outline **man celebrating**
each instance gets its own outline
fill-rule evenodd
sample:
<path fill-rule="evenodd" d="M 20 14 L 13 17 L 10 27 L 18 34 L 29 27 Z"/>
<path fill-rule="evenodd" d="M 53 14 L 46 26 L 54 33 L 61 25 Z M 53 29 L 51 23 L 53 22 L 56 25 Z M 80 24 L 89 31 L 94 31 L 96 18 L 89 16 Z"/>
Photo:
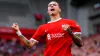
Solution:
<path fill-rule="evenodd" d="M 46 46 L 43 56 L 72 56 L 71 51 L 72 40 L 77 46 L 81 47 L 83 45 L 82 43 L 82 39 L 80 38 L 81 32 L 79 25 L 77 25 L 75 21 L 61 18 L 60 15 L 61 10 L 58 3 L 54 1 L 51 1 L 48 5 L 48 14 L 50 15 L 51 21 L 50 21 L 46 24 L 44 24 L 38 27 L 37 31 L 35 33 L 29 41 L 25 36 L 23 36 L 19 29 L 19 27 L 17 23 L 13 23 L 12 27 L 16 32 L 20 39 L 27 47 L 31 47 L 38 43 L 39 41 L 44 40 L 46 45 Z"/>

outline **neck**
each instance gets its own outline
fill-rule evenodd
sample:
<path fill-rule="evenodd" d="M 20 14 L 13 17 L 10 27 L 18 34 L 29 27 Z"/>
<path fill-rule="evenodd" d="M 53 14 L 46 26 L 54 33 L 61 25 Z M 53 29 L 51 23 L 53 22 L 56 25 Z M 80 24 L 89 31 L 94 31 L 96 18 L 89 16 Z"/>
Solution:
<path fill-rule="evenodd" d="M 54 21 L 60 18 L 61 18 L 59 14 L 55 15 L 51 15 L 50 17 L 52 22 L 53 21 Z"/>

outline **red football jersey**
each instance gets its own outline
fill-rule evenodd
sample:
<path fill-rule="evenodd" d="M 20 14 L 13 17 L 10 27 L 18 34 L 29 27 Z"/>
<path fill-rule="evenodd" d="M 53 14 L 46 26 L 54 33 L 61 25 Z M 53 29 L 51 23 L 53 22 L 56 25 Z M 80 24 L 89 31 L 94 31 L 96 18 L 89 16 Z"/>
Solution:
<path fill-rule="evenodd" d="M 33 39 L 38 42 L 42 40 L 44 40 L 46 44 L 46 49 L 45 47 L 44 55 L 42 56 L 72 56 L 71 51 L 72 40 L 71 36 L 68 32 L 63 30 L 62 27 L 63 24 L 67 24 L 70 25 L 71 28 L 75 35 L 76 34 L 80 34 L 81 32 L 79 25 L 77 25 L 77 23 L 75 21 L 67 19 L 60 19 L 54 22 L 50 22 L 46 24 L 44 24 L 40 26 L 39 27 L 36 32 L 32 37 L 32 39 Z"/>

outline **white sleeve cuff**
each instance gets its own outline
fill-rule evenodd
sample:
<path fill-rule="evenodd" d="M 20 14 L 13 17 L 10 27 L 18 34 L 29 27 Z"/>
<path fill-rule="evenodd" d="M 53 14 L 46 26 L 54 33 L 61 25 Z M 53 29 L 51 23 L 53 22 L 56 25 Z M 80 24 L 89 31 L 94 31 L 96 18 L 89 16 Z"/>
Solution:
<path fill-rule="evenodd" d="M 29 40 L 32 40 L 38 43 L 39 41 L 36 40 L 32 38 Z"/>
<path fill-rule="evenodd" d="M 74 34 L 83 34 L 80 32 L 74 32 Z"/>

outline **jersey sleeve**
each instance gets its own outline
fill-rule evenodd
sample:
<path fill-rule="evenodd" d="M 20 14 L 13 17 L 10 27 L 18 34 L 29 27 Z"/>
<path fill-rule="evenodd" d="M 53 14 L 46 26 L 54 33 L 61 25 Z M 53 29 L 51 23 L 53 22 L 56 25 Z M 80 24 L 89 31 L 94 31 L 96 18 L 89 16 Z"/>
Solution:
<path fill-rule="evenodd" d="M 81 34 L 81 30 L 79 25 L 74 21 L 72 19 L 71 24 L 71 30 L 72 30 L 74 34 Z"/>
<path fill-rule="evenodd" d="M 44 31 L 42 26 L 39 26 L 35 33 L 32 37 L 31 40 L 33 40 L 37 42 L 41 41 L 43 36 L 44 36 L 45 32 L 46 31 Z"/>

